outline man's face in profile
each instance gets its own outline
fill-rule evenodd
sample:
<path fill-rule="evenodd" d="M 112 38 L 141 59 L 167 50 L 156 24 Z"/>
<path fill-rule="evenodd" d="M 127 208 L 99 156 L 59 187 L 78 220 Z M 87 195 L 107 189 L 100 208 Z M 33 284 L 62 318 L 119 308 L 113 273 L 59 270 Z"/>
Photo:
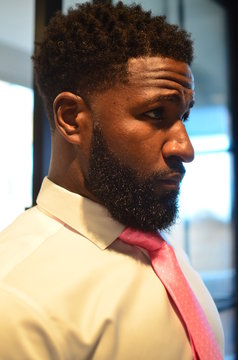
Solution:
<path fill-rule="evenodd" d="M 106 206 L 113 217 L 128 226 L 153 231 L 166 228 L 174 222 L 178 208 L 177 204 L 180 184 L 185 172 L 183 162 L 188 162 L 193 160 L 194 153 L 184 125 L 193 104 L 193 78 L 189 66 L 184 63 L 158 57 L 133 59 L 129 63 L 129 84 L 119 84 L 97 96 L 93 105 L 94 127 L 91 144 L 88 174 L 85 179 L 85 184 L 87 188 L 102 204 Z"/>

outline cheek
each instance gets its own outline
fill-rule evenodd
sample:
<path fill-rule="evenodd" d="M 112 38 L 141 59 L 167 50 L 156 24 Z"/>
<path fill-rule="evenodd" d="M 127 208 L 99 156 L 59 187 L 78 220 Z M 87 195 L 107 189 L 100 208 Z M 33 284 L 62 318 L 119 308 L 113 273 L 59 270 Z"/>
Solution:
<path fill-rule="evenodd" d="M 128 126 L 116 132 L 115 136 L 111 136 L 107 141 L 109 149 L 119 158 L 122 163 L 144 173 L 151 173 L 157 170 L 163 166 L 162 161 L 163 161 L 162 154 L 163 135 L 161 131 L 148 129 L 149 128 L 144 126 L 136 127 Z"/>

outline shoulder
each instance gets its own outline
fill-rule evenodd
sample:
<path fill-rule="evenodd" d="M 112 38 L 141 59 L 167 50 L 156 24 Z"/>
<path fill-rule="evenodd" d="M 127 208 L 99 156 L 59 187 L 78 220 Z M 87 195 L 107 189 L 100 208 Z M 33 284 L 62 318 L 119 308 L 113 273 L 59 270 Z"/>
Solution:
<path fill-rule="evenodd" d="M 0 233 L 0 240 L 1 242 L 7 238 L 18 237 L 29 235 L 32 233 L 39 233 L 38 229 L 44 234 L 48 229 L 53 227 L 57 228 L 61 225 L 39 210 L 37 206 L 35 206 L 25 211 L 21 214 L 9 225 L 2 231 Z"/>
<path fill-rule="evenodd" d="M 63 226 L 59 222 L 55 221 L 37 209 L 37 207 L 33 207 L 23 213 L 15 219 L 16 220 L 0 233 L 0 279 L 3 279 L 7 274 L 32 253 L 47 239 L 58 231 Z"/>

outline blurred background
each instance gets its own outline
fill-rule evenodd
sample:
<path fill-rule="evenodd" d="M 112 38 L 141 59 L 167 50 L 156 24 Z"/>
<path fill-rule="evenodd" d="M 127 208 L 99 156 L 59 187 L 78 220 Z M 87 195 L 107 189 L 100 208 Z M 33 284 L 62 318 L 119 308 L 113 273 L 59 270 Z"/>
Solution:
<path fill-rule="evenodd" d="M 237 237 L 237 200 L 238 152 L 237 148 L 238 138 L 237 118 L 238 114 L 237 83 L 238 85 L 237 26 L 235 17 L 237 9 L 235 2 L 227 0 L 148 0 L 136 2 L 156 15 L 166 15 L 168 22 L 177 24 L 191 32 L 195 45 L 195 58 L 192 69 L 195 78 L 196 92 L 196 104 L 186 125 L 194 147 L 196 156 L 194 162 L 186 166 L 187 172 L 182 186 L 180 200 L 180 215 L 177 223 L 171 230 L 169 235 L 176 239 L 186 251 L 192 264 L 201 275 L 212 295 L 220 313 L 225 333 L 226 347 L 226 360 L 236 359 L 238 339 L 237 323 L 237 256 L 238 252 Z M 44 27 L 59 8 L 65 11 L 81 1 L 63 0 L 20 0 L 0 0 L 0 161 L 0 231 L 5 227 L 21 212 L 34 204 L 43 177 L 47 174 L 50 154 L 50 135 L 49 128 L 40 97 L 35 89 L 31 58 L 34 50 L 34 41 L 40 41 Z M 129 4 L 133 1 L 122 1 Z"/>

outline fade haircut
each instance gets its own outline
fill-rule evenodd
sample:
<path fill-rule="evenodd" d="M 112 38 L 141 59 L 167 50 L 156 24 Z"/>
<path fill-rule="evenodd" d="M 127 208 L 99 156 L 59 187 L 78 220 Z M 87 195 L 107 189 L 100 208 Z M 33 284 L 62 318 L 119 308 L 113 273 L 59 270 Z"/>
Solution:
<path fill-rule="evenodd" d="M 52 129 L 54 128 L 52 105 L 55 98 L 60 92 L 69 91 L 82 96 L 86 101 L 96 92 L 108 89 L 114 85 L 116 81 L 127 82 L 127 67 L 128 59 L 149 56 L 162 56 L 185 62 L 190 65 L 193 58 L 193 45 L 189 34 L 175 25 L 167 24 L 165 16 L 152 16 L 150 11 L 144 11 L 141 6 L 135 4 L 128 6 L 119 1 L 115 6 L 109 2 L 103 3 L 99 1 L 77 4 L 75 9 L 69 8 L 67 15 L 57 12 L 56 16 L 51 19 L 45 31 L 43 41 L 37 45 L 33 59 L 37 85 L 40 93 L 43 98 Z"/>

